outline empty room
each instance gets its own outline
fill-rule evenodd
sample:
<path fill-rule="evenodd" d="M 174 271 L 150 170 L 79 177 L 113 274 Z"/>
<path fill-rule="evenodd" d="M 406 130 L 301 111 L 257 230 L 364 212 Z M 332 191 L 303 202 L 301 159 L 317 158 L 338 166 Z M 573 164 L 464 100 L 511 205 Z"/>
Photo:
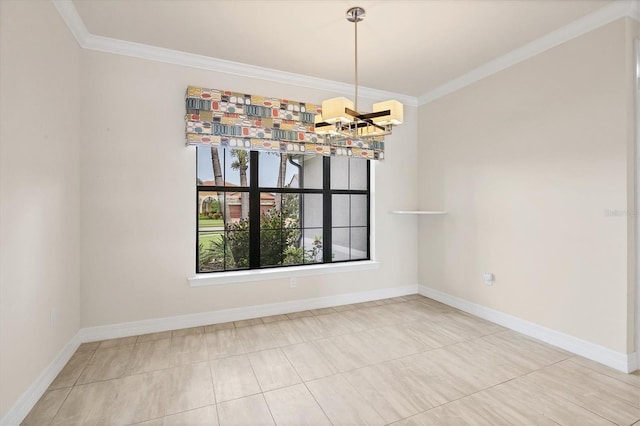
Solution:
<path fill-rule="evenodd" d="M 640 2 L 631 0 L 0 0 L 0 425 L 640 425 L 640 294 L 638 262 Z"/>

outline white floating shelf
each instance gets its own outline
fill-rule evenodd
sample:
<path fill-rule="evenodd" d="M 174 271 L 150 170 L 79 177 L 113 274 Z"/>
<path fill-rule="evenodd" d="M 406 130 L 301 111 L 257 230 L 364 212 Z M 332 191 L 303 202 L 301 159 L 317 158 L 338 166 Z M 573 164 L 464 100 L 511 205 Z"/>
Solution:
<path fill-rule="evenodd" d="M 414 215 L 444 215 L 448 213 L 444 211 L 420 211 L 417 210 L 413 211 L 392 211 L 391 214 Z"/>

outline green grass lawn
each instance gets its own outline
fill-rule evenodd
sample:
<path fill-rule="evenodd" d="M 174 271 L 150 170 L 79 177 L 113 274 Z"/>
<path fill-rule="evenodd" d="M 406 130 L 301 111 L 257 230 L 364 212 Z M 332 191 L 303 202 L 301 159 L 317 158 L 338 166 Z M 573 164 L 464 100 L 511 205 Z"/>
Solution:
<path fill-rule="evenodd" d="M 214 241 L 221 241 L 222 239 L 222 233 L 201 233 L 199 236 L 199 243 L 203 245 L 204 248 L 208 248 L 210 247 L 210 243 Z"/>
<path fill-rule="evenodd" d="M 223 220 L 221 219 L 199 219 L 198 224 L 199 222 L 199 227 L 223 227 L 224 225 Z"/>

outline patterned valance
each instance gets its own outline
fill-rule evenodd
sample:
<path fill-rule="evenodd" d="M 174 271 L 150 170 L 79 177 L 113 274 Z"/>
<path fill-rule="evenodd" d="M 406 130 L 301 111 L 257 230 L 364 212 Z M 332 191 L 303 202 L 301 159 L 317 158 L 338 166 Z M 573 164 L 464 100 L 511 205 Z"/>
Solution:
<path fill-rule="evenodd" d="M 189 86 L 186 93 L 186 145 L 211 145 L 250 150 L 303 154 L 318 154 L 328 156 L 348 156 L 373 160 L 384 159 L 384 142 L 368 142 L 358 139 L 350 139 L 338 142 L 326 143 L 323 137 L 315 133 L 314 121 L 315 115 L 322 113 L 319 105 L 198 87 Z"/>

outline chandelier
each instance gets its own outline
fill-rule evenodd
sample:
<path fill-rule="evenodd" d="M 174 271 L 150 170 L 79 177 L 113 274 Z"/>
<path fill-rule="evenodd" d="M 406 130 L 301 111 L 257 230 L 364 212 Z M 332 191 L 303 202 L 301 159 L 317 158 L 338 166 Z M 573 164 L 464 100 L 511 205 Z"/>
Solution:
<path fill-rule="evenodd" d="M 358 112 L 358 23 L 365 18 L 365 10 L 360 7 L 352 7 L 346 11 L 346 19 L 354 24 L 355 32 L 355 103 L 344 97 L 338 97 L 322 101 L 322 114 L 315 115 L 315 133 L 324 137 L 325 142 L 332 143 L 354 140 L 362 140 L 366 142 L 382 142 L 385 136 L 391 134 L 393 125 L 403 124 L 403 105 L 399 101 L 389 100 L 373 104 L 373 112 L 369 113 Z"/>

